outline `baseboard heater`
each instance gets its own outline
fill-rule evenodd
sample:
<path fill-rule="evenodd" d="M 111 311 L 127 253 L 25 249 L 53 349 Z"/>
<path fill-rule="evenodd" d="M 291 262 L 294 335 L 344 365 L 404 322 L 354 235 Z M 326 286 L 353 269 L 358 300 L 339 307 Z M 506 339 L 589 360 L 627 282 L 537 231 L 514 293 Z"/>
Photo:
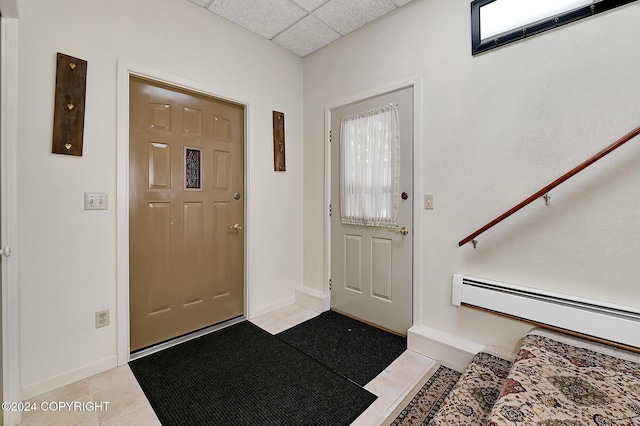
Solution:
<path fill-rule="evenodd" d="M 640 346 L 640 308 L 630 307 L 531 288 L 484 279 L 455 274 L 453 278 L 452 303 L 456 306 L 464 305 L 478 308 L 544 326 L 560 329 L 595 339 L 617 344 L 637 351 Z"/>

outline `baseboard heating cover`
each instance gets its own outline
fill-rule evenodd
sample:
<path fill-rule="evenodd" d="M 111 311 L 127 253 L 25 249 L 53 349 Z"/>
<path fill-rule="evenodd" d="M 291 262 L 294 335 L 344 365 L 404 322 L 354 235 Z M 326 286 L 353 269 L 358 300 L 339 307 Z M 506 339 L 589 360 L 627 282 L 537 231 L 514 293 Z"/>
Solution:
<path fill-rule="evenodd" d="M 456 274 L 453 276 L 452 303 L 456 306 L 467 305 L 522 319 L 542 325 L 558 328 L 635 348 L 640 348 L 640 308 L 625 306 L 510 284 Z"/>

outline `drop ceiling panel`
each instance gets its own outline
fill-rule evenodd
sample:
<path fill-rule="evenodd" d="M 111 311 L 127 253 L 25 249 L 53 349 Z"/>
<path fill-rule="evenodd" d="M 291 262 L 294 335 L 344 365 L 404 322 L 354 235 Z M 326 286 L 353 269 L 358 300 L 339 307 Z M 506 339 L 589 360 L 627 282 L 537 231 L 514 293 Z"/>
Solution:
<path fill-rule="evenodd" d="M 292 1 L 308 11 L 312 11 L 316 9 L 320 6 L 325 3 L 329 0 L 292 0 Z"/>
<path fill-rule="evenodd" d="M 389 0 L 332 0 L 316 10 L 313 14 L 341 34 L 345 35 L 390 12 L 396 8 L 394 4 Z"/>
<path fill-rule="evenodd" d="M 335 31 L 313 15 L 309 15 L 277 36 L 272 41 L 288 50 L 293 52 L 302 57 L 303 57 L 339 38 L 340 34 Z"/>
<path fill-rule="evenodd" d="M 405 5 L 411 1 L 413 0 L 392 0 L 394 4 L 398 7 L 404 6 Z"/>
<path fill-rule="evenodd" d="M 189 0 L 189 1 L 277 44 L 303 57 L 347 34 L 363 26 L 408 3 L 413 0 Z"/>
<path fill-rule="evenodd" d="M 267 39 L 271 39 L 306 15 L 306 11 L 288 0 L 214 0 L 208 9 L 212 12 L 225 18 Z"/>

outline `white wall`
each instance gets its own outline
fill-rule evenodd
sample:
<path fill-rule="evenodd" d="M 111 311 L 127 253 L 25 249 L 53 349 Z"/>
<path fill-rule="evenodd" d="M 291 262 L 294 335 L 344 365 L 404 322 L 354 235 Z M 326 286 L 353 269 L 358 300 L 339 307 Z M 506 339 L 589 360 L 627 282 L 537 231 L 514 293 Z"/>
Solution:
<path fill-rule="evenodd" d="M 638 276 L 640 272 L 638 236 L 640 231 L 638 186 L 640 182 L 640 137 L 553 191 L 550 208 L 537 201 L 480 237 L 477 251 L 469 245 L 459 248 L 456 243 L 640 124 L 640 25 L 640 3 L 635 3 L 475 57 L 471 55 L 469 0 L 415 0 L 397 12 L 305 58 L 304 65 L 304 178 L 304 282 L 309 288 L 324 292 L 325 259 L 324 196 L 325 179 L 324 108 L 340 100 L 411 78 L 422 80 L 422 116 L 417 119 L 422 154 L 415 184 L 415 200 L 421 200 L 421 193 L 435 193 L 435 210 L 423 210 L 415 219 L 422 233 L 415 238 L 420 246 L 420 275 L 415 277 L 418 297 L 417 325 L 469 342 L 513 348 L 518 338 L 531 327 L 467 308 L 456 308 L 450 305 L 451 275 L 460 273 L 639 307 Z"/>
<path fill-rule="evenodd" d="M 114 0 L 108 1 L 34 0 L 20 3 L 19 48 L 19 116 L 18 169 L 22 359 L 22 381 L 27 397 L 69 377 L 114 363 L 116 351 L 116 180 L 121 170 L 116 170 L 117 65 L 119 61 L 138 65 L 193 82 L 221 96 L 249 104 L 248 129 L 248 200 L 250 207 L 247 219 L 250 303 L 253 313 L 293 298 L 294 288 L 302 284 L 302 59 L 183 0 Z M 56 51 L 88 60 L 88 68 L 83 157 L 73 157 L 51 154 Z M 283 111 L 286 118 L 287 172 L 273 173 L 272 110 Z M 109 197 L 109 211 L 84 212 L 83 192 L 107 192 Z M 111 311 L 112 326 L 95 330 L 93 312 L 107 308 Z"/>

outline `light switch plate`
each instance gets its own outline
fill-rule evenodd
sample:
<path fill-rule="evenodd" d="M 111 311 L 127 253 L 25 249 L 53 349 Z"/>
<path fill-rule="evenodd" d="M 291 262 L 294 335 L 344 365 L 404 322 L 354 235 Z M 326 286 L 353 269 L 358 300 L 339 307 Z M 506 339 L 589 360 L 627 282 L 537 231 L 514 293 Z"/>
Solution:
<path fill-rule="evenodd" d="M 434 207 L 434 194 L 424 194 L 424 209 L 433 209 Z"/>
<path fill-rule="evenodd" d="M 106 193 L 84 193 L 84 210 L 107 210 L 108 206 L 108 198 Z"/>

